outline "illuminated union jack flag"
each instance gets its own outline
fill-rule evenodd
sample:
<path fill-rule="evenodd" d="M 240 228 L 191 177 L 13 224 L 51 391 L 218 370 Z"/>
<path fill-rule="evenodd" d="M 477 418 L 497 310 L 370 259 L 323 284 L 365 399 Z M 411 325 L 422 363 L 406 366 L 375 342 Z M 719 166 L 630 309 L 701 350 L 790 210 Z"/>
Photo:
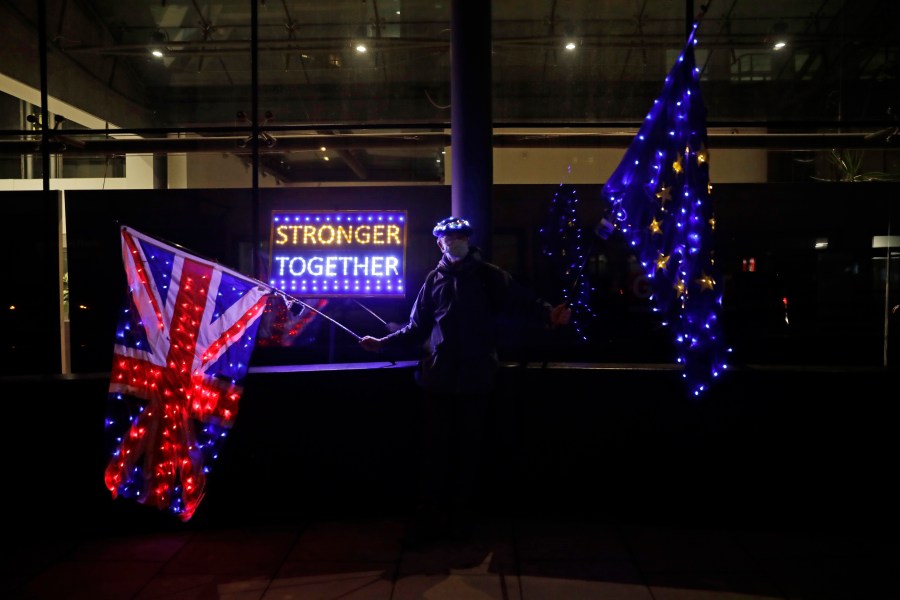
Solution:
<path fill-rule="evenodd" d="M 115 499 L 119 496 L 177 514 L 183 522 L 190 519 L 204 496 L 208 471 L 235 419 L 250 356 L 253 352 L 259 320 L 271 289 L 255 281 L 123 226 L 121 233 L 122 254 L 128 283 L 128 294 L 117 330 L 109 393 L 106 429 L 111 458 L 104 472 L 105 484 Z"/>

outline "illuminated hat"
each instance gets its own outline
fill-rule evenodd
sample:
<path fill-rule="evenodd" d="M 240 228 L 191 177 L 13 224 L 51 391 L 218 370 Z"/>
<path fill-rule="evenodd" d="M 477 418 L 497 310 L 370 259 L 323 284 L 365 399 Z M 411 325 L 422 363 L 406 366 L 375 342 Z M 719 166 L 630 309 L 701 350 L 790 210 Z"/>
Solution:
<path fill-rule="evenodd" d="M 460 233 L 469 237 L 472 234 L 473 230 L 468 221 L 461 218 L 451 216 L 438 222 L 433 229 L 433 235 L 436 237 L 440 237 L 449 233 Z"/>

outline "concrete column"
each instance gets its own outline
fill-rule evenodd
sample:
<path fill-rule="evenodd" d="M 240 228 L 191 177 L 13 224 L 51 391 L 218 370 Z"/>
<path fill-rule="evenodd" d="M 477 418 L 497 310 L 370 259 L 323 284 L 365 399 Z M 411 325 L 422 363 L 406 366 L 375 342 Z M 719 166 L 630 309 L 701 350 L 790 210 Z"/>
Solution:
<path fill-rule="evenodd" d="M 492 198 L 493 176 L 492 141 L 493 134 L 491 80 L 491 3 L 487 1 L 453 0 L 451 14 L 451 194 L 453 215 L 468 219 L 474 228 L 473 243 L 482 249 L 484 257 L 490 261 L 492 251 Z"/>

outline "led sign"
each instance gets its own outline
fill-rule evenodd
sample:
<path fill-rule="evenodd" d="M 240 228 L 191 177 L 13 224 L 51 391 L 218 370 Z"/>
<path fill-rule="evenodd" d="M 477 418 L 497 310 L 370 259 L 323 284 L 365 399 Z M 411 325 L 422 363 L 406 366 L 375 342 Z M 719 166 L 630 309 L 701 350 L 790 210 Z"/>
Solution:
<path fill-rule="evenodd" d="M 273 211 L 270 232 L 270 247 L 269 284 L 285 292 L 302 297 L 349 297 L 360 296 L 397 297 L 405 294 L 405 257 L 407 220 L 405 211 Z"/>

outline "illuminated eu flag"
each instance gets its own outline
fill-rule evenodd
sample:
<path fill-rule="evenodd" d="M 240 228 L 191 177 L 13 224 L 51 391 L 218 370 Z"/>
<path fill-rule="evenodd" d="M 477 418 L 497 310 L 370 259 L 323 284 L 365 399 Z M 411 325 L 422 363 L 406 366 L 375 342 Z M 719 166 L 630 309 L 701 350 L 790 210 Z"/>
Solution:
<path fill-rule="evenodd" d="M 640 261 L 651 286 L 654 309 L 662 314 L 664 321 L 673 333 L 689 392 L 699 396 L 726 366 L 720 321 L 722 282 L 715 265 L 714 246 L 715 221 L 711 199 L 706 111 L 699 89 L 699 70 L 695 65 L 694 49 L 697 26 L 696 22 L 685 46 L 665 80 L 662 92 L 653 105 L 623 159 L 604 186 L 603 197 L 610 206 L 610 217 Z"/>

